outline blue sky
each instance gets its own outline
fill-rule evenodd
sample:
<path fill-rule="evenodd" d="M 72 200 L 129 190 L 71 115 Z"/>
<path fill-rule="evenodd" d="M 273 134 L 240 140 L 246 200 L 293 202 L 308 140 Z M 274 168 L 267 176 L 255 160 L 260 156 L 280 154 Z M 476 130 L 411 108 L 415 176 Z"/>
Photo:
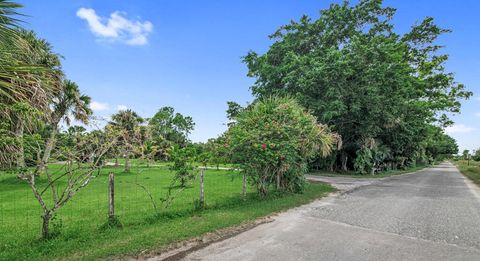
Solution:
<path fill-rule="evenodd" d="M 271 43 L 266 37 L 280 26 L 305 14 L 318 18 L 318 11 L 337 1 L 311 0 L 168 1 L 66 0 L 33 1 L 19 0 L 26 7 L 21 11 L 29 16 L 24 19 L 27 26 L 54 45 L 55 51 L 65 56 L 64 68 L 68 77 L 78 83 L 82 90 L 93 98 L 97 116 L 107 116 L 122 108 L 130 108 L 149 118 L 162 106 L 171 106 L 183 114 L 192 116 L 197 126 L 190 138 L 195 141 L 203 141 L 224 131 L 226 101 L 232 100 L 243 103 L 253 100 L 249 88 L 254 81 L 246 76 L 247 69 L 240 59 L 251 49 L 263 54 Z M 468 89 L 479 95 L 463 103 L 462 113 L 453 117 L 456 124 L 448 130 L 449 134 L 458 140 L 461 149 L 480 148 L 480 53 L 477 46 L 480 39 L 477 14 L 480 9 L 480 1 L 472 0 L 453 1 L 445 0 L 407 0 L 397 1 L 387 0 L 384 4 L 398 9 L 394 20 L 397 32 L 406 32 L 412 24 L 426 16 L 433 16 L 439 25 L 452 29 L 453 33 L 441 37 L 440 43 L 446 45 L 445 52 L 451 55 L 446 68 L 455 73 L 457 81 L 464 83 Z"/>

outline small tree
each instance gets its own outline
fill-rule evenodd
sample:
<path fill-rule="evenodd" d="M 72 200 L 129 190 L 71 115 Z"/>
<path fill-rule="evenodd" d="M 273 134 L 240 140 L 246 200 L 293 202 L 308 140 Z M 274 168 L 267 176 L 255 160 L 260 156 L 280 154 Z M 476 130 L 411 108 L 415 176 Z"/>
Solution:
<path fill-rule="evenodd" d="M 194 173 L 195 167 L 190 163 L 191 153 L 187 148 L 181 148 L 177 146 L 171 150 L 170 154 L 173 160 L 173 165 L 170 166 L 170 170 L 174 171 L 175 175 L 174 180 L 180 182 L 180 187 L 186 187 L 189 182 L 193 180 L 195 176 Z"/>
<path fill-rule="evenodd" d="M 230 128 L 227 134 L 228 145 L 232 150 L 234 160 L 240 164 L 240 168 L 249 176 L 250 180 L 256 187 L 259 194 L 263 196 L 267 195 L 270 188 L 275 186 L 277 190 L 292 192 L 301 192 L 306 184 L 304 175 L 307 171 L 308 160 L 319 154 L 325 156 L 330 153 L 335 142 L 335 135 L 324 125 L 318 123 L 315 117 L 310 114 L 293 99 L 286 97 L 272 97 L 259 100 L 240 112 L 235 118 L 236 123 Z"/>
<path fill-rule="evenodd" d="M 61 150 L 67 160 L 62 166 L 60 170 L 53 173 L 46 168 L 44 172 L 48 184 L 44 185 L 38 183 L 39 175 L 42 171 L 43 161 L 39 161 L 36 168 L 23 168 L 18 170 L 17 176 L 28 183 L 34 195 L 43 211 L 42 216 L 42 231 L 41 235 L 43 239 L 47 239 L 51 237 L 49 226 L 50 222 L 60 208 L 61 208 L 75 196 L 81 189 L 85 187 L 98 175 L 102 165 L 101 163 L 104 155 L 115 142 L 112 140 L 106 140 L 98 135 L 82 135 L 77 138 L 83 138 L 88 140 L 88 146 L 80 146 L 66 150 Z M 45 149 L 40 142 L 36 144 L 30 144 L 32 150 L 36 149 L 40 156 Z M 88 162 L 81 164 L 84 160 L 87 151 L 92 157 Z M 86 142 L 80 140 L 80 144 L 87 144 Z"/>

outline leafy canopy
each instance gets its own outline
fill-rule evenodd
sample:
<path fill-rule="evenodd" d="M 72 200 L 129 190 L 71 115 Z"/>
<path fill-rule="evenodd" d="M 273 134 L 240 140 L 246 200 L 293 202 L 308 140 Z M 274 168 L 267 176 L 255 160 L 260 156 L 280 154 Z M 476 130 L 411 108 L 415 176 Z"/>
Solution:
<path fill-rule="evenodd" d="M 395 8 L 383 7 L 381 0 L 363 0 L 352 6 L 347 0 L 342 4 L 332 4 L 328 9 L 320 11 L 320 17 L 315 21 L 305 15 L 299 20 L 283 26 L 269 37 L 275 41 L 267 52 L 261 55 L 251 51 L 243 58 L 248 68 L 248 75 L 257 79 L 251 89 L 254 95 L 259 98 L 275 95 L 290 95 L 294 97 L 320 120 L 342 136 L 344 144 L 341 154 L 344 167 L 352 167 L 358 152 L 369 146 L 371 140 L 388 147 L 391 161 L 397 164 L 420 157 L 425 148 L 422 144 L 427 138 L 428 129 L 431 124 L 442 126 L 451 124 L 447 114 L 460 112 L 460 99 L 470 97 L 471 92 L 466 91 L 464 85 L 456 82 L 453 74 L 444 70 L 448 55 L 441 53 L 441 46 L 435 43 L 438 37 L 449 30 L 438 27 L 432 18 L 428 17 L 412 27 L 410 32 L 402 35 L 395 32 L 392 20 L 395 14 Z"/>

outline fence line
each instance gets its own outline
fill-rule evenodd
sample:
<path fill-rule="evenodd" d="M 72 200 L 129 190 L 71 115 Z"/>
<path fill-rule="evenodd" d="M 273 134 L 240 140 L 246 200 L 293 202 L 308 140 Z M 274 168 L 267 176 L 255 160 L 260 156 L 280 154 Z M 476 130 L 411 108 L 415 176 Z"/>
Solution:
<path fill-rule="evenodd" d="M 102 170 L 102 174 L 96 178 L 69 201 L 56 215 L 56 219 L 50 223 L 52 227 L 58 228 L 67 233 L 74 231 L 96 231 L 113 217 L 117 217 L 124 224 L 134 224 L 147 222 L 156 217 L 189 215 L 199 207 L 207 209 L 221 207 L 227 207 L 236 202 L 243 201 L 248 194 L 253 191 L 247 184 L 244 176 L 234 168 L 221 168 L 203 167 L 197 168 L 199 178 L 195 179 L 185 189 L 179 188 L 177 183 L 172 190 L 179 191 L 169 206 L 165 207 L 164 201 L 171 185 L 174 174 L 163 166 L 159 167 L 137 168 L 133 166 L 130 173 L 123 173 L 122 165 L 118 167 L 106 167 Z M 41 209 L 27 184 L 12 175 L 0 174 L 0 244 L 11 241 L 27 241 L 39 237 L 41 225 Z M 46 184 L 39 176 L 39 187 Z M 148 193 L 141 189 L 136 184 L 144 186 Z M 59 183 L 59 190 L 67 184 Z M 153 199 L 158 207 L 151 203 Z"/>

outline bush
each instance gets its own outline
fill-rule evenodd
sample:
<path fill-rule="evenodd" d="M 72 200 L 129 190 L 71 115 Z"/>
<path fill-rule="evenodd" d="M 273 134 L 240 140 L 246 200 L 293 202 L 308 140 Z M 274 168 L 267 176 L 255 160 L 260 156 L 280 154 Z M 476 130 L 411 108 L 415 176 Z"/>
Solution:
<path fill-rule="evenodd" d="M 372 170 L 374 166 L 374 156 L 371 149 L 367 148 L 363 148 L 359 150 L 358 150 L 356 154 L 357 156 L 354 161 L 354 168 L 357 173 L 362 174 L 369 174 Z"/>
<path fill-rule="evenodd" d="M 227 134 L 227 145 L 232 151 L 233 159 L 238 163 L 254 185 L 260 195 L 265 196 L 272 187 L 285 192 L 302 192 L 306 183 L 304 175 L 307 171 L 308 160 L 320 154 L 324 157 L 330 153 L 337 137 L 331 132 L 327 126 L 318 123 L 316 118 L 309 113 L 293 99 L 288 97 L 272 97 L 258 100 L 241 112 L 235 118 L 236 122 L 230 128 Z"/>

